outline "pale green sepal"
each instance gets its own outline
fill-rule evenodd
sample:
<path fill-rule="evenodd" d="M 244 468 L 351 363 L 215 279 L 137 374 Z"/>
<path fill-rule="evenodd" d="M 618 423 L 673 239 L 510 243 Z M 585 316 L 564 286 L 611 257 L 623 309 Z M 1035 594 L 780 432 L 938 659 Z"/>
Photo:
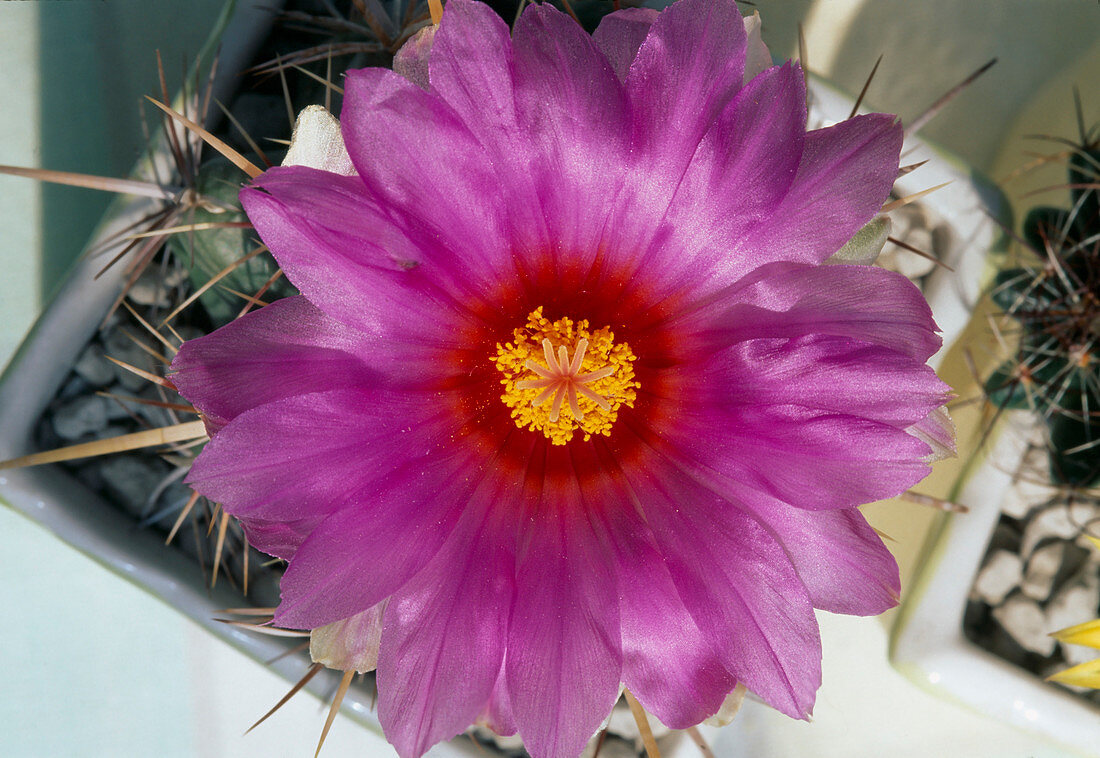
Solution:
<path fill-rule="evenodd" d="M 313 661 L 337 670 L 364 673 L 376 669 L 382 629 L 382 619 L 387 601 L 383 602 L 353 616 L 312 630 L 310 634 L 310 654 Z"/>
<path fill-rule="evenodd" d="M 825 262 L 831 264 L 868 265 L 873 264 L 881 252 L 891 232 L 891 220 L 885 216 L 878 216 L 854 234 L 845 245 Z"/>

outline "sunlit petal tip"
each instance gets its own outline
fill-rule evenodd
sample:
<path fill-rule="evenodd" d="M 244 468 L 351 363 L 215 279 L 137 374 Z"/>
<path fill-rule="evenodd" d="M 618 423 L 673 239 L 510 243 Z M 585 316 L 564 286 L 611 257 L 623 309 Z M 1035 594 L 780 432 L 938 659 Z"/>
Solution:
<path fill-rule="evenodd" d="M 945 405 L 941 406 L 930 412 L 926 418 L 909 428 L 909 433 L 927 444 L 931 451 L 925 458 L 926 463 L 931 463 L 956 456 L 956 427 Z"/>

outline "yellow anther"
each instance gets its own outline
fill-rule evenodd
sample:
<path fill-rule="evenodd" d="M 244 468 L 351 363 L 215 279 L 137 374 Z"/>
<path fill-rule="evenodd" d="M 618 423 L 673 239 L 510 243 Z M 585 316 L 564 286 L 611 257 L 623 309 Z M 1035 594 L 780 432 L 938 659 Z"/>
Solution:
<path fill-rule="evenodd" d="M 633 407 L 638 383 L 634 381 L 633 363 L 635 357 L 627 343 L 615 343 L 613 335 L 607 327 L 590 332 L 588 321 L 574 322 L 567 317 L 552 322 L 543 317 L 541 306 L 529 315 L 526 327 L 514 330 L 514 342 L 497 346 L 497 355 L 492 361 L 504 377 L 501 381 L 505 388 L 502 401 L 512 409 L 511 415 L 518 427 L 542 432 L 554 444 L 565 445 L 578 430 L 587 441 L 595 434 L 608 435 L 621 406 Z"/>

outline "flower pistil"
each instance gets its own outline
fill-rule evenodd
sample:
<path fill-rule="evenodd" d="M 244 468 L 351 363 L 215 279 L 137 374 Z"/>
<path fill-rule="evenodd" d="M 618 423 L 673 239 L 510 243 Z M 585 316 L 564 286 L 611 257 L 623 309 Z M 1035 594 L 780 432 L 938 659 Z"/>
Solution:
<path fill-rule="evenodd" d="M 635 357 L 628 344 L 615 342 L 613 333 L 606 327 L 591 332 L 587 320 L 575 321 L 566 317 L 552 322 L 543 316 L 541 306 L 529 315 L 526 327 L 514 330 L 514 341 L 497 347 L 497 356 L 492 360 L 504 377 L 500 382 L 506 387 L 501 399 L 512 410 L 511 415 L 518 427 L 542 432 L 554 444 L 565 445 L 579 429 L 587 441 L 594 434 L 608 435 L 622 405 L 632 407 L 636 397 L 633 365 Z"/>

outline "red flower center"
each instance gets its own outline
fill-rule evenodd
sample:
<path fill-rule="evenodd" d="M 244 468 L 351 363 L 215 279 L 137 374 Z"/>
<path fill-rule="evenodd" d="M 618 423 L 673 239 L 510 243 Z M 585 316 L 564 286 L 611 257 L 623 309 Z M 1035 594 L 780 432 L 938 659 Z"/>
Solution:
<path fill-rule="evenodd" d="M 497 355 L 492 361 L 504 377 L 500 382 L 506 387 L 501 399 L 511 410 L 511 416 L 518 427 L 542 432 L 554 445 L 565 445 L 579 430 L 587 442 L 594 434 L 608 435 L 622 405 L 633 407 L 638 384 L 634 379 L 633 363 L 636 357 L 625 342 L 616 343 L 608 326 L 591 332 L 587 320 L 576 322 L 566 317 L 552 322 L 545 318 L 540 307 L 529 315 L 526 326 L 513 331 L 513 342 L 497 346 Z M 569 353 L 570 347 L 574 347 L 571 359 Z"/>

